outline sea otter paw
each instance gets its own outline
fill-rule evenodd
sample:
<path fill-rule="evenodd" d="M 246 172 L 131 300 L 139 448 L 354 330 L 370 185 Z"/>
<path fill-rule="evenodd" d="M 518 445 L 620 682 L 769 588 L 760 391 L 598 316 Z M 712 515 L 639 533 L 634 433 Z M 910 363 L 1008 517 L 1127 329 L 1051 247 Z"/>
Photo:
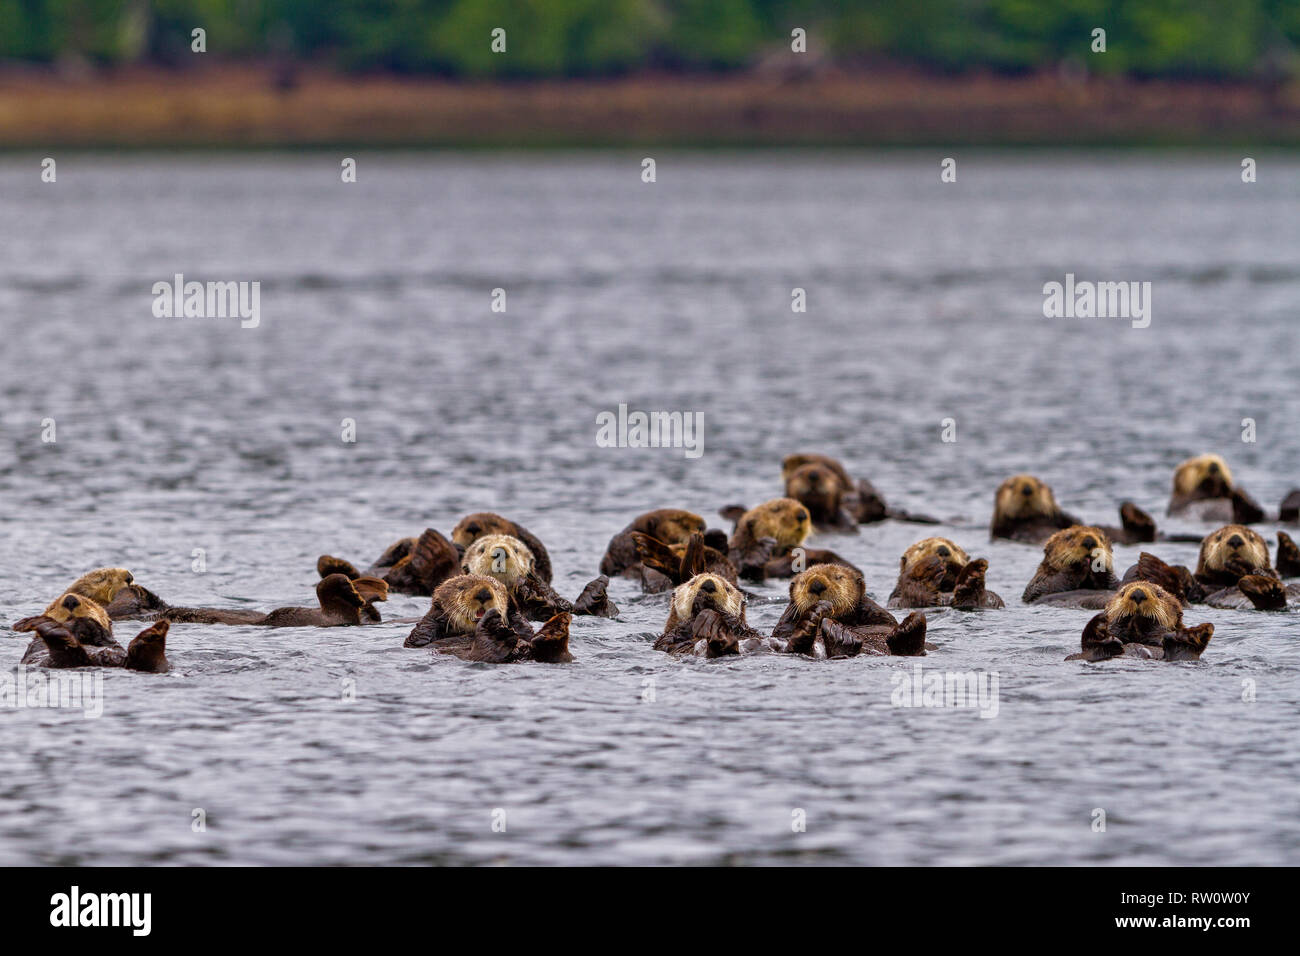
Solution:
<path fill-rule="evenodd" d="M 1120 510 L 1121 525 L 1133 542 L 1152 542 L 1156 540 L 1156 524 L 1153 518 L 1130 501 L 1121 503 Z"/>
<path fill-rule="evenodd" d="M 1237 586 L 1257 610 L 1281 610 L 1286 608 L 1287 604 L 1286 590 L 1279 580 L 1264 575 L 1251 574 L 1241 577 Z"/>
<path fill-rule="evenodd" d="M 822 619 L 820 630 L 826 653 L 827 658 L 844 658 L 856 656 L 861 652 L 863 643 L 861 637 L 852 630 L 831 618 L 827 617 Z"/>
<path fill-rule="evenodd" d="M 961 569 L 956 579 L 951 607 L 962 609 L 971 609 L 984 608 L 986 601 L 986 593 L 985 576 L 989 565 L 986 559 L 979 558 L 971 561 Z"/>
<path fill-rule="evenodd" d="M 1264 521 L 1265 512 L 1252 497 L 1242 489 L 1238 488 L 1231 491 L 1231 497 L 1233 512 L 1233 523 L 1247 525 Z"/>
<path fill-rule="evenodd" d="M 723 615 L 712 609 L 707 609 L 697 614 L 692 623 L 692 636 L 697 641 L 703 640 L 706 645 L 706 657 L 711 658 L 739 654 L 739 644 L 737 634 L 731 629 Z"/>
<path fill-rule="evenodd" d="M 811 655 L 823 620 L 830 614 L 832 608 L 830 603 L 826 601 L 818 601 L 808 611 L 798 622 L 787 643 L 786 649 L 787 653 L 795 653 Z"/>
<path fill-rule="evenodd" d="M 898 656 L 924 656 L 927 622 L 924 613 L 912 612 L 885 639 L 891 655 Z"/>
<path fill-rule="evenodd" d="M 1166 634 L 1162 639 L 1163 659 L 1167 661 L 1179 661 L 1198 660 L 1208 644 L 1214 632 L 1214 625 L 1207 622 L 1191 628 L 1186 628 Z"/>
<path fill-rule="evenodd" d="M 549 619 L 541 626 L 530 642 L 530 656 L 534 661 L 549 663 L 569 663 L 574 659 L 569 651 L 569 629 L 571 621 L 571 614 L 567 612 L 560 612 Z"/>
<path fill-rule="evenodd" d="M 1282 577 L 1289 577 L 1300 576 L 1300 548 L 1286 532 L 1278 531 L 1278 548 L 1276 562 L 1276 569 Z"/>
<path fill-rule="evenodd" d="M 616 617 L 619 609 L 609 597 L 607 591 L 609 580 L 607 576 L 601 575 L 586 585 L 580 595 L 573 604 L 572 613 L 579 615 L 586 615 L 610 618 Z"/>

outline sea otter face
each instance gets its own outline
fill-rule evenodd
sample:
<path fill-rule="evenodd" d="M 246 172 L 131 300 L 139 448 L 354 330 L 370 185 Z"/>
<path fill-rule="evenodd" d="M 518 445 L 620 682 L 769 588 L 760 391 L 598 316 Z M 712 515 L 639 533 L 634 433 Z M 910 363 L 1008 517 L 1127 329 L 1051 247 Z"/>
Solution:
<path fill-rule="evenodd" d="M 1050 567 L 1059 570 L 1088 563 L 1096 573 L 1113 572 L 1113 560 L 1112 545 L 1108 538 L 1098 527 L 1075 525 L 1052 534 L 1044 546 L 1045 561 Z"/>
<path fill-rule="evenodd" d="M 994 521 L 1001 519 L 1021 520 L 1051 517 L 1059 510 L 1052 491 L 1049 486 L 1034 476 L 1027 474 L 1019 474 L 1006 479 L 999 487 L 995 495 Z"/>
<path fill-rule="evenodd" d="M 900 575 L 906 573 L 908 569 L 917 563 L 932 557 L 940 559 L 945 564 L 945 573 L 940 585 L 940 590 L 949 591 L 955 587 L 957 576 L 970 561 L 966 552 L 949 539 L 938 537 L 930 537 L 914 543 L 905 551 L 900 560 Z"/>
<path fill-rule="evenodd" d="M 514 523 L 497 514 L 482 512 L 465 516 L 452 531 L 452 542 L 463 547 L 467 547 L 479 538 L 489 534 L 514 535 L 517 529 Z"/>
<path fill-rule="evenodd" d="M 776 539 L 778 553 L 783 553 L 803 543 L 811 532 L 811 520 L 808 508 L 792 498 L 777 498 L 759 505 L 744 513 L 738 521 L 736 533 L 733 537 L 733 546 L 741 546 L 765 537 Z"/>
<path fill-rule="evenodd" d="M 673 593 L 672 606 L 673 614 L 678 622 L 692 620 L 697 613 L 710 607 L 722 614 L 744 619 L 744 600 L 740 591 L 720 576 L 710 573 L 700 573 L 676 588 Z"/>
<path fill-rule="evenodd" d="M 706 529 L 706 522 L 700 515 L 681 509 L 659 509 L 640 516 L 636 521 L 633 528 L 671 546 L 686 543 L 692 534 L 698 532 L 703 533 Z"/>
<path fill-rule="evenodd" d="M 1230 563 L 1243 564 L 1252 568 L 1270 568 L 1268 548 L 1265 538 L 1244 525 L 1228 525 L 1210 534 L 1202 541 L 1196 574 L 1224 572 Z"/>
<path fill-rule="evenodd" d="M 795 472 L 806 465 L 814 464 L 832 473 L 845 491 L 852 488 L 852 482 L 842 464 L 833 458 L 818 454 L 803 453 L 789 455 L 784 458 L 782 464 L 782 481 L 788 483 Z"/>
<path fill-rule="evenodd" d="M 534 564 L 533 552 L 521 541 L 511 535 L 489 534 L 478 538 L 466 549 L 461 566 L 467 574 L 488 576 L 496 579 L 510 589 L 532 572 Z"/>
<path fill-rule="evenodd" d="M 865 593 L 865 583 L 861 575 L 853 569 L 837 564 L 817 564 L 798 575 L 792 580 L 789 590 L 791 601 L 800 615 L 805 614 L 816 604 L 825 600 L 831 604 L 831 617 L 838 617 L 850 611 L 858 605 Z"/>
<path fill-rule="evenodd" d="M 508 599 L 506 590 L 500 582 L 489 576 L 467 574 L 451 578 L 441 584 L 434 592 L 433 603 L 446 612 L 451 630 L 457 633 L 469 633 L 474 631 L 478 621 L 490 610 L 496 609 L 504 619 L 508 614 Z"/>
<path fill-rule="evenodd" d="M 68 588 L 68 592 L 85 596 L 101 605 L 109 605 L 119 592 L 135 582 L 132 573 L 126 569 L 106 567 L 94 570 L 82 576 Z"/>
<path fill-rule="evenodd" d="M 839 479 L 833 471 L 821 464 L 815 462 L 802 465 L 786 478 L 785 489 L 786 497 L 796 500 L 803 504 L 811 511 L 820 515 L 831 516 L 839 511 L 844 489 Z"/>
<path fill-rule="evenodd" d="M 1173 497 L 1189 500 L 1229 497 L 1234 487 L 1233 478 L 1225 460 L 1217 454 L 1206 454 L 1186 460 L 1177 466 L 1173 480 Z"/>
<path fill-rule="evenodd" d="M 1156 584 L 1144 581 L 1135 581 L 1123 586 L 1108 603 L 1105 610 L 1107 623 L 1110 631 L 1123 639 L 1135 635 L 1150 634 L 1179 628 L 1182 622 L 1182 609 L 1178 600 Z"/>

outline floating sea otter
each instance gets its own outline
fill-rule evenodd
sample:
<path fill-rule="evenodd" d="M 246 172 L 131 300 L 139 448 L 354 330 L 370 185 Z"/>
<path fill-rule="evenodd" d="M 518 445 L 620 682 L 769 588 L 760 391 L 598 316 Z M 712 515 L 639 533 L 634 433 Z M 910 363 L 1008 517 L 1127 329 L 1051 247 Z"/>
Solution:
<path fill-rule="evenodd" d="M 1278 533 L 1279 545 L 1277 570 L 1270 563 L 1267 543 L 1261 535 L 1243 525 L 1234 524 L 1218 529 L 1203 539 L 1195 571 L 1191 573 L 1186 567 L 1169 565 L 1150 554 L 1142 553 L 1137 564 L 1126 573 L 1125 579 L 1155 582 L 1186 603 L 1202 603 L 1225 609 L 1281 610 L 1287 607 L 1289 600 L 1300 600 L 1300 584 L 1283 585 L 1281 578 L 1300 573 L 1300 552 L 1291 538 L 1283 532 Z"/>
<path fill-rule="evenodd" d="M 1032 474 L 1018 474 L 1004 480 L 995 493 L 994 512 L 990 527 L 990 538 L 1004 538 L 1035 544 L 1044 541 L 1059 530 L 1083 523 L 1060 508 L 1050 487 Z M 1156 541 L 1157 533 L 1155 521 L 1133 503 L 1126 501 L 1120 507 L 1121 527 L 1103 527 L 1109 538 L 1123 544 Z"/>
<path fill-rule="evenodd" d="M 609 617 L 617 616 L 618 611 L 607 595 L 608 578 L 603 575 L 588 583 L 576 602 L 572 603 L 559 596 L 551 586 L 535 573 L 532 550 L 522 541 L 510 535 L 490 534 L 478 538 L 465 550 L 461 569 L 466 573 L 493 577 L 504 585 L 513 604 L 529 619 L 544 621 L 562 612 Z"/>
<path fill-rule="evenodd" d="M 47 656 L 35 665 L 49 668 L 118 667 L 141 672 L 164 673 L 171 669 L 165 655 L 166 636 L 170 625 L 166 621 L 157 622 L 139 633 L 125 650 L 120 645 L 106 646 L 83 645 L 69 628 L 48 618 L 41 617 L 34 625 L 38 638 L 47 647 Z"/>
<path fill-rule="evenodd" d="M 716 574 L 705 572 L 695 575 L 674 590 L 669 615 L 663 632 L 654 643 L 654 648 L 675 655 L 695 655 L 710 658 L 738 655 L 768 649 L 766 639 L 747 624 L 744 597 L 733 583 Z"/>
<path fill-rule="evenodd" d="M 87 648 L 111 649 L 125 656 L 125 650 L 113 637 L 111 620 L 101 605 L 89 597 L 69 592 L 58 597 L 39 615 L 18 620 L 13 626 L 14 631 L 25 632 L 36 631 L 39 624 L 48 623 L 59 625 L 67 629 L 78 644 Z M 43 665 L 49 658 L 49 648 L 38 636 L 31 640 L 19 663 L 34 666 Z"/>
<path fill-rule="evenodd" d="M 364 574 L 346 560 L 329 555 L 322 555 L 317 562 L 317 570 L 322 578 L 332 574 L 341 574 L 353 580 L 368 577 L 382 579 L 393 592 L 423 596 L 431 595 L 440 583 L 458 572 L 461 558 L 460 552 L 449 540 L 434 529 L 427 529 L 417 538 L 405 538 L 389 546 Z"/>
<path fill-rule="evenodd" d="M 887 602 L 889 608 L 916 608 L 946 606 L 962 609 L 1002 608 L 1006 605 L 996 593 L 986 590 L 985 579 L 988 563 L 983 559 L 970 560 L 966 552 L 948 538 L 932 537 L 914 543 L 902 555 L 897 583 Z"/>
<path fill-rule="evenodd" d="M 1182 619 L 1182 608 L 1178 599 L 1153 583 L 1140 581 L 1126 584 L 1108 601 L 1104 612 L 1092 618 L 1083 631 L 1080 652 L 1069 656 L 1066 660 L 1100 661 L 1121 657 L 1177 661 L 1198 660 L 1213 634 L 1215 628 L 1209 622 L 1186 629 Z"/>
<path fill-rule="evenodd" d="M 1105 533 L 1098 527 L 1075 525 L 1057 532 L 1048 539 L 1044 547 L 1044 558 L 1022 596 L 1022 601 L 1092 609 L 1103 608 L 1120 585 L 1113 572 L 1113 555 L 1111 543 Z"/>
<path fill-rule="evenodd" d="M 786 497 L 797 500 L 806 507 L 816 528 L 827 531 L 856 532 L 856 525 L 892 519 L 929 524 L 939 523 L 934 518 L 888 507 L 883 498 L 867 479 L 852 479 L 838 460 L 821 454 L 801 453 L 786 456 L 782 462 L 782 476 Z"/>
<path fill-rule="evenodd" d="M 658 591 L 682 585 L 698 574 L 708 572 L 719 576 L 732 585 L 738 585 L 738 572 L 726 553 L 706 544 L 706 534 L 694 532 L 685 543 L 669 546 L 645 533 L 631 532 L 642 560 L 643 585 L 647 591 Z M 725 539 L 721 544 L 726 547 Z"/>
<path fill-rule="evenodd" d="M 1205 521 L 1232 522 L 1239 524 L 1257 523 L 1265 518 L 1264 511 L 1244 490 L 1237 486 L 1225 460 L 1217 454 L 1206 454 L 1185 460 L 1175 468 L 1171 495 L 1167 509 L 1168 515 L 1184 515 Z"/>
<path fill-rule="evenodd" d="M 811 518 L 808 509 L 794 499 L 777 498 L 746 510 L 739 506 L 731 506 L 720 511 L 723 517 L 734 519 L 735 527 L 728 544 L 728 558 L 737 569 L 741 578 L 758 581 L 773 577 L 789 577 L 814 564 L 825 563 L 839 564 L 858 570 L 832 551 L 821 549 L 808 549 L 801 547 L 811 531 Z"/>
<path fill-rule="evenodd" d="M 797 653 L 823 657 L 847 657 L 861 654 L 916 656 L 925 654 L 926 617 L 914 611 L 901 624 L 886 610 L 866 596 L 864 578 L 856 569 L 833 563 L 812 566 L 794 578 L 790 585 L 790 602 L 771 635 L 786 653 Z"/>
<path fill-rule="evenodd" d="M 642 571 L 642 561 L 634 535 L 640 534 L 650 537 L 666 547 L 685 544 L 692 534 L 706 532 L 706 522 L 700 515 L 683 509 L 663 508 L 641 514 L 611 539 L 599 567 L 600 573 L 610 577 L 621 576 L 640 579 Z"/>
<path fill-rule="evenodd" d="M 434 593 L 430 609 L 406 638 L 405 647 L 427 647 L 471 661 L 505 663 L 529 660 L 551 663 L 565 663 L 574 660 L 568 648 L 570 613 L 556 613 L 535 634 L 517 607 L 513 606 L 506 588 L 493 577 L 466 574 L 444 581 Z"/>

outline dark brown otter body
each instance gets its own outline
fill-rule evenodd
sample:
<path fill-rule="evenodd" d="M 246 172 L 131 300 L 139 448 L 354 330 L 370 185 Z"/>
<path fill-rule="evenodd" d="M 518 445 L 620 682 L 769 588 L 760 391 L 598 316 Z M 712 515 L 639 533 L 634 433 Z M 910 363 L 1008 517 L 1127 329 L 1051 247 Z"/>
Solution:
<path fill-rule="evenodd" d="M 695 513 L 681 509 L 665 508 L 641 514 L 611 539 L 599 567 L 600 573 L 610 577 L 621 576 L 639 579 L 642 575 L 643 558 L 636 542 L 636 535 L 647 536 L 666 548 L 686 544 L 692 534 L 706 532 L 706 521 Z"/>
<path fill-rule="evenodd" d="M 33 625 L 39 638 L 47 648 L 47 655 L 36 665 L 50 668 L 117 667 L 146 672 L 161 673 L 170 669 L 165 656 L 165 642 L 168 626 L 166 622 L 156 623 L 139 634 L 126 650 L 116 644 L 109 646 L 83 645 L 68 627 L 49 618 L 42 617 Z"/>
<path fill-rule="evenodd" d="M 317 561 L 317 570 L 322 578 L 337 573 L 354 580 L 366 577 L 377 578 L 383 581 L 391 591 L 420 596 L 431 595 L 439 584 L 458 573 L 461 555 L 456 546 L 434 529 L 427 529 L 417 538 L 405 538 L 391 545 L 364 574 L 346 560 L 323 554 Z"/>

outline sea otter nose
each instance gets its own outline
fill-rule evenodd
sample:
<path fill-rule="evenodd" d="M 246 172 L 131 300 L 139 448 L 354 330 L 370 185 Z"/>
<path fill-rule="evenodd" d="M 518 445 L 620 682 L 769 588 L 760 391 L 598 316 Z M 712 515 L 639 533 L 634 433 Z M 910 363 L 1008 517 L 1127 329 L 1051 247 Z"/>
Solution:
<path fill-rule="evenodd" d="M 1208 473 L 1212 475 L 1217 475 L 1220 469 L 1217 462 L 1211 462 L 1207 469 Z"/>
<path fill-rule="evenodd" d="M 481 588 L 476 592 L 475 597 L 480 603 L 486 604 L 491 598 L 491 592 L 485 588 Z"/>
<path fill-rule="evenodd" d="M 714 581 L 710 580 L 707 580 L 701 584 L 701 590 L 705 592 L 712 593 L 716 592 L 716 585 Z"/>
<path fill-rule="evenodd" d="M 937 554 L 942 557 L 949 557 L 951 553 L 949 549 L 945 546 L 941 546 L 937 548 Z"/>
<path fill-rule="evenodd" d="M 1238 535 L 1234 534 L 1228 541 L 1228 545 L 1233 548 L 1239 548 L 1244 544 L 1244 540 Z"/>
<path fill-rule="evenodd" d="M 74 595 L 69 595 L 63 599 L 62 603 L 65 609 L 72 611 L 75 611 L 79 605 L 79 601 Z"/>
<path fill-rule="evenodd" d="M 1021 486 L 1021 494 L 1026 497 L 1033 495 L 1033 490 L 1031 486 L 1026 484 Z"/>
<path fill-rule="evenodd" d="M 826 583 L 821 579 L 815 579 L 809 586 L 809 591 L 816 595 L 822 594 L 826 589 Z"/>
<path fill-rule="evenodd" d="M 1085 549 L 1091 550 L 1097 547 L 1097 541 L 1091 536 L 1086 536 L 1081 543 Z"/>
<path fill-rule="evenodd" d="M 1130 596 L 1134 603 L 1139 604 L 1143 603 L 1146 600 L 1147 596 L 1146 592 L 1141 589 L 1135 589 L 1131 592 Z"/>

